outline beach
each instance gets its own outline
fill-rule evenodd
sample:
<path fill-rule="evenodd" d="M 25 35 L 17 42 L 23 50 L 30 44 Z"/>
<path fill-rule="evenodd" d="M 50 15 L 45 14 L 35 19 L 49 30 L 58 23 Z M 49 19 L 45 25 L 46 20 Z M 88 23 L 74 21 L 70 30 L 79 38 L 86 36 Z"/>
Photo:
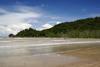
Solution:
<path fill-rule="evenodd" d="M 62 39 L 56 39 L 58 38 L 54 39 L 50 38 L 47 39 L 47 38 L 43 40 L 44 39 L 40 39 L 38 43 L 37 40 L 35 39 L 26 39 L 28 38 L 24 39 L 23 38 L 21 39 L 17 39 L 17 40 L 12 39 L 8 39 L 9 42 L 5 42 L 2 40 L 0 40 L 4 43 L 2 43 L 0 47 L 0 67 L 100 67 L 100 39 L 66 39 L 68 40 Z M 33 44 L 31 45 L 26 45 L 28 44 Z M 37 46 L 35 45 L 36 43 L 37 45 Z M 36 40 L 37 41 L 33 41 L 35 40 Z M 43 45 L 40 44 L 42 43 Z M 54 42 L 54 46 L 53 44 Z M 4 44 L 4 45 L 2 45 L 3 44 Z M 4 46 L 5 45 L 7 45 L 5 46 Z"/>
<path fill-rule="evenodd" d="M 74 65 L 69 66 L 72 67 L 100 67 L 100 47 L 96 47 L 94 48 L 89 48 L 85 49 L 77 50 L 66 52 L 59 53 L 57 54 L 68 56 L 72 56 L 83 59 L 87 59 L 82 62 L 80 62 Z"/>
<path fill-rule="evenodd" d="M 4 57 L 0 58 L 0 67 L 99 67 L 100 65 L 100 47 L 95 47 L 97 48 L 91 48 L 79 50 L 72 51 L 59 53 L 53 54 L 36 55 L 21 56 L 11 57 Z"/>

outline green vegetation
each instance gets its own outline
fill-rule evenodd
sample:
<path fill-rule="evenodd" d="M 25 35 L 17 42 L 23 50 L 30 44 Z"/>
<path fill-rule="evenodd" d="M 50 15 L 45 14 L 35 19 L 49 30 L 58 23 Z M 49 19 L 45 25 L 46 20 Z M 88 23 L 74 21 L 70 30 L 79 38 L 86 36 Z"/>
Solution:
<path fill-rule="evenodd" d="M 69 38 L 100 38 L 100 30 L 86 30 L 82 31 L 78 30 L 73 30 L 67 33 L 67 34 Z"/>
<path fill-rule="evenodd" d="M 70 22 L 61 23 L 57 25 L 56 25 L 53 27 L 49 29 L 41 30 L 43 31 L 38 31 L 34 29 L 31 28 L 23 30 L 19 32 L 15 35 L 12 36 L 17 37 L 62 37 L 77 38 L 100 38 L 100 17 L 96 17 L 94 18 L 90 18 L 82 19 Z M 10 33 L 9 37 L 12 37 Z"/>
<path fill-rule="evenodd" d="M 13 34 L 9 34 L 9 37 L 14 37 L 14 35 Z"/>

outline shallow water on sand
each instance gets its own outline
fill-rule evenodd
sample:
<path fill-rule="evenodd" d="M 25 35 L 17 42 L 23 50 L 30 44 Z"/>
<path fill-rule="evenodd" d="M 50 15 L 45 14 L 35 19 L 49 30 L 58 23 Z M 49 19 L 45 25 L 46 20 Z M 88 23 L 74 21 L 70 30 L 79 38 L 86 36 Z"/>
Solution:
<path fill-rule="evenodd" d="M 71 39 L 55 38 L 0 38 L 0 67 L 72 67 L 70 66 L 75 67 L 87 66 L 89 67 L 97 67 L 98 64 L 100 67 L 100 61 L 99 57 L 100 53 L 100 39 Z M 99 47 L 97 48 L 91 48 L 92 47 Z M 88 48 L 90 49 L 82 49 L 84 48 Z M 77 49 L 81 49 L 82 50 L 77 50 Z M 95 65 L 94 63 L 95 61 Z M 92 63 L 92 66 L 91 65 Z"/>
<path fill-rule="evenodd" d="M 84 48 L 95 47 L 100 46 L 100 39 L 71 39 L 55 38 L 0 38 L 0 57 L 16 56 L 32 55 L 43 54 L 53 53 L 66 51 L 71 50 Z"/>

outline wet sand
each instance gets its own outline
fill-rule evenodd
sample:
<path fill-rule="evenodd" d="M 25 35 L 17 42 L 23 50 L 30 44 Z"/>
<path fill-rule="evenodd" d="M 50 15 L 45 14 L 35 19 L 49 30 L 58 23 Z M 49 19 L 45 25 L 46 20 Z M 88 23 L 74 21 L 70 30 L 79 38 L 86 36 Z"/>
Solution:
<path fill-rule="evenodd" d="M 100 47 L 96 47 L 94 48 L 90 48 L 78 50 L 70 51 L 59 53 L 58 54 L 66 56 L 72 56 L 82 59 L 87 59 L 82 62 L 77 63 L 73 65 L 67 66 L 68 67 L 100 67 Z"/>
<path fill-rule="evenodd" d="M 0 67 L 100 67 L 100 47 L 95 47 L 97 48 L 91 48 L 78 50 L 70 51 L 59 53 L 41 54 L 39 55 L 30 55 L 22 56 L 6 57 L 0 57 Z"/>
<path fill-rule="evenodd" d="M 24 49 L 22 51 L 22 49 L 20 50 L 18 49 L 14 46 L 13 48 L 11 47 L 7 47 L 9 49 L 6 49 L 6 47 L 5 48 L 6 50 L 4 51 L 2 50 L 4 48 L 0 47 L 3 48 L 1 49 L 0 63 L 0 67 L 100 67 L 100 47 L 96 47 L 99 46 L 100 46 L 100 39 L 67 39 L 63 40 L 65 39 L 61 40 L 63 39 L 59 40 L 53 40 L 49 42 L 57 41 L 55 42 L 59 43 L 60 41 L 61 45 L 54 46 L 42 48 L 40 49 L 34 49 L 31 45 L 25 46 L 26 45 L 22 45 L 26 47 L 20 47 Z M 14 49 L 16 48 L 16 50 L 10 51 L 8 50 L 10 49 Z M 76 50 L 76 49 L 80 49 L 81 50 Z M 47 46 L 45 45 L 41 47 Z M 32 47 L 31 49 L 28 48 Z M 4 55 L 4 56 L 1 55 L 5 54 Z M 94 47 L 96 48 L 91 48 Z M 66 44 L 67 42 L 67 46 Z M 29 46 L 31 47 L 28 47 Z M 57 53 L 58 52 L 60 53 Z M 49 54 L 46 54 L 47 53 Z"/>
<path fill-rule="evenodd" d="M 45 54 L 43 55 L 35 55 L 31 56 L 33 55 L 27 56 L 22 56 L 18 57 L 20 56 L 16 57 L 6 57 L 0 58 L 0 67 L 62 67 L 67 66 L 71 64 L 75 64 L 84 61 L 81 59 L 79 59 L 75 57 L 67 56 L 60 55 L 56 54 Z"/>

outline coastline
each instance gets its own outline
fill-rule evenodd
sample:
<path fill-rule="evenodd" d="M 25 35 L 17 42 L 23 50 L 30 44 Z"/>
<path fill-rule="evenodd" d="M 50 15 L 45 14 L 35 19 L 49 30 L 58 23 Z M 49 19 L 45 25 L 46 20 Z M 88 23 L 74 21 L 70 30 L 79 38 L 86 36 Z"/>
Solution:
<path fill-rule="evenodd" d="M 48 41 L 48 39 L 52 39 L 50 41 L 54 42 L 56 43 L 51 43 L 45 44 L 47 43 L 43 44 L 39 43 L 38 45 L 38 43 L 35 45 L 31 44 L 30 46 L 30 44 L 20 45 L 16 45 L 12 46 L 12 44 L 11 47 L 18 47 L 23 46 L 21 47 L 34 46 L 40 46 L 53 45 L 57 45 L 70 44 L 94 44 L 92 43 L 96 44 L 94 43 L 100 43 L 100 39 L 96 38 L 71 38 L 65 39 L 61 38 L 43 38 L 47 40 L 45 41 Z M 10 41 L 0 41 L 1 42 L 8 42 L 6 43 L 13 42 L 24 42 L 19 40 L 24 39 L 25 39 L 27 43 L 27 40 L 28 38 L 11 38 L 12 40 Z M 31 39 L 32 42 L 32 39 L 36 40 L 35 39 L 35 38 L 29 38 L 30 39 Z M 13 39 L 18 40 L 16 41 L 12 41 L 14 40 Z M 62 41 L 63 42 L 58 42 L 58 41 Z M 0 47 L 4 47 L 5 46 L 0 46 Z M 11 46 L 6 46 L 6 47 L 10 47 Z M 9 39 L 8 37 L 7 39 Z M 38 39 L 37 37 L 36 39 Z M 40 39 L 42 39 L 41 37 Z"/>
<path fill-rule="evenodd" d="M 37 67 L 82 67 L 80 66 L 85 67 L 99 67 L 100 65 L 100 47 L 96 47 L 94 48 L 89 48 L 78 50 L 71 51 L 67 52 L 57 53 L 53 54 L 55 53 L 50 54 L 36 55 L 30 55 L 22 56 L 8 57 L 4 57 L 0 58 L 0 67 L 34 67 L 32 66 Z"/>
<path fill-rule="evenodd" d="M 89 48 L 77 50 L 72 51 L 68 51 L 60 53 L 57 54 L 67 56 L 72 56 L 83 59 L 88 59 L 83 61 L 84 62 L 77 63 L 73 65 L 67 66 L 68 67 L 82 67 L 80 66 L 85 67 L 99 67 L 100 65 L 100 47 L 96 47 L 92 48 Z"/>
<path fill-rule="evenodd" d="M 52 48 L 48 50 L 48 48 L 43 49 L 49 51 L 54 50 L 58 50 L 58 52 L 61 48 L 62 51 L 61 52 L 47 53 L 32 55 L 31 54 L 27 55 L 12 56 L 4 57 L 0 57 L 0 67 L 99 67 L 100 65 L 100 39 L 87 39 L 81 38 L 83 39 L 75 38 L 74 39 L 73 38 L 69 39 L 51 39 L 51 41 L 50 42 L 57 42 L 64 43 L 64 45 L 62 44 L 57 46 L 59 47 L 55 48 Z M 28 46 L 34 46 L 32 45 L 21 45 L 24 46 L 26 46 L 24 47 L 23 47 L 23 51 L 21 46 L 21 51 L 21 52 L 20 51 L 20 50 L 15 52 L 15 53 L 18 52 L 22 53 L 20 54 L 27 52 L 27 51 L 31 52 L 27 49 L 24 48 L 27 47 Z M 66 48 L 66 52 L 65 49 L 63 52 L 63 48 L 64 49 Z M 51 43 L 50 44 L 46 44 L 47 46 L 51 44 Z M 18 41 L 21 39 L 16 40 Z M 37 49 L 35 52 L 38 51 Z M 46 39 L 45 39 L 45 40 L 49 41 Z M 28 40 L 24 41 L 27 42 L 27 41 Z M 43 46 L 44 46 L 46 45 L 41 45 Z M 57 44 L 52 44 L 55 45 Z M 36 45 L 39 46 L 40 46 L 40 45 Z M 9 45 L 8 48 L 10 47 Z M 14 45 L 13 48 L 14 50 Z M 7 47 L 6 45 L 5 47 Z M 2 48 L 1 46 L 0 48 Z M 9 52 L 8 54 L 10 54 Z M 12 43 L 12 40 L 11 41 Z"/>

